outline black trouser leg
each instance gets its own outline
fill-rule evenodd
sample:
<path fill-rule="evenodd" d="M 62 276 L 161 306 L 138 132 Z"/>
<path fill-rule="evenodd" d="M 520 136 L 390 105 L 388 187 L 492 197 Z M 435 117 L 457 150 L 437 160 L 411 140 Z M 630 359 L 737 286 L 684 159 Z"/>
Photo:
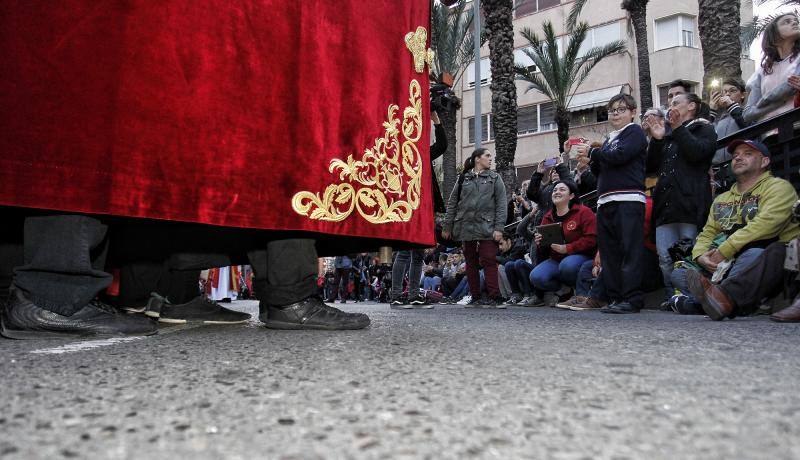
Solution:
<path fill-rule="evenodd" d="M 65 316 L 70 316 L 94 299 L 99 292 L 109 286 L 113 276 L 103 271 L 107 247 L 106 235 L 108 227 L 95 218 L 79 215 L 50 215 L 25 218 L 24 239 L 24 264 L 14 269 L 14 285 L 23 291 L 28 298 L 40 307 Z"/>
<path fill-rule="evenodd" d="M 731 299 L 738 309 L 737 313 L 746 315 L 752 313 L 759 307 L 761 300 L 777 294 L 782 289 L 785 276 L 783 266 L 786 250 L 786 243 L 776 242 L 771 244 L 748 266 L 740 271 L 734 276 L 723 280 L 719 287 Z"/>
<path fill-rule="evenodd" d="M 165 276 L 166 269 L 163 262 L 144 261 L 125 263 L 120 269 L 120 287 L 118 299 L 119 305 L 125 307 L 141 307 L 147 304 L 152 292 L 157 292 L 162 295 L 167 295 L 159 289 L 159 284 Z"/>
<path fill-rule="evenodd" d="M 266 250 L 256 250 L 248 252 L 248 257 L 254 272 L 254 289 L 259 299 L 268 305 L 277 306 L 288 305 L 302 300 L 316 294 L 317 256 L 314 239 L 286 239 L 269 241 L 266 245 Z"/>
<path fill-rule="evenodd" d="M 24 264 L 23 239 L 23 232 L 25 216 L 19 209 L 3 209 L 0 213 L 0 219 L 3 223 L 0 227 L 0 302 L 5 301 L 8 297 L 8 292 L 13 280 L 13 268 Z"/>
<path fill-rule="evenodd" d="M 641 288 L 644 211 L 645 204 L 637 202 L 610 202 L 599 207 L 597 220 L 598 234 L 598 242 L 603 272 L 603 281 L 608 297 L 613 301 L 625 301 L 641 309 L 643 302 Z"/>

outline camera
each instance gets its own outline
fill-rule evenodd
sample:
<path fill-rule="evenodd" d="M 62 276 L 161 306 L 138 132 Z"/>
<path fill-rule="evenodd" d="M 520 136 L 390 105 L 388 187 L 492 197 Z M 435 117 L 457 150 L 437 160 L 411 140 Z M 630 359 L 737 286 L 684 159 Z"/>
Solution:
<path fill-rule="evenodd" d="M 453 111 L 460 108 L 460 101 L 452 90 L 450 86 L 445 83 L 438 82 L 431 85 L 430 90 L 430 100 L 431 110 L 438 111 Z"/>

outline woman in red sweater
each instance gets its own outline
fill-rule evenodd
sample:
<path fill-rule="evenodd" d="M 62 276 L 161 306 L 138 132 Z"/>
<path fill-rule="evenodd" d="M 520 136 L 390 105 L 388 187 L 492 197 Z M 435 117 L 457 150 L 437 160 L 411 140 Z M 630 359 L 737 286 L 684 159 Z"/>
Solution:
<path fill-rule="evenodd" d="M 552 192 L 553 209 L 547 212 L 543 218 L 542 225 L 557 223 L 561 224 L 566 244 L 552 244 L 547 247 L 541 246 L 542 236 L 537 233 L 535 240 L 538 247 L 541 262 L 530 272 L 530 280 L 537 298 L 541 300 L 533 305 L 554 306 L 559 299 L 555 292 L 565 285 L 574 290 L 578 272 L 582 264 L 594 256 L 596 249 L 596 239 L 597 235 L 595 214 L 587 207 L 579 203 L 576 184 L 570 181 L 557 181 Z"/>

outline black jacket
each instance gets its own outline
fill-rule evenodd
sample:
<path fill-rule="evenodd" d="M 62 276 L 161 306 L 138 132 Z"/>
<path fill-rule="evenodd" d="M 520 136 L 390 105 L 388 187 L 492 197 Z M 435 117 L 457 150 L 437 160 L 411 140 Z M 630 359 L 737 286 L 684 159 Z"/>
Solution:
<path fill-rule="evenodd" d="M 591 168 L 587 168 L 578 175 L 576 170 L 573 174 L 576 183 L 578 187 L 578 193 L 579 197 L 595 191 L 597 188 L 597 180 Z"/>
<path fill-rule="evenodd" d="M 496 258 L 497 259 L 497 263 L 503 265 L 508 262 L 520 259 L 523 259 L 527 251 L 527 247 L 523 238 L 517 237 L 513 239 L 512 245 L 508 252 L 504 253 L 498 250 Z"/>
<path fill-rule="evenodd" d="M 552 208 L 552 193 L 554 186 L 552 182 L 542 186 L 543 174 L 538 172 L 533 172 L 526 194 L 531 201 L 537 204 L 538 208 L 536 215 L 534 218 L 533 225 L 539 225 L 544 214 Z M 560 179 L 565 180 L 573 180 L 572 174 L 565 162 L 554 166 L 559 175 Z"/>
<path fill-rule="evenodd" d="M 648 148 L 647 167 L 648 174 L 658 173 L 659 178 L 653 193 L 653 217 L 655 226 L 673 223 L 688 223 L 697 225 L 699 230 L 705 223 L 712 200 L 708 172 L 716 149 L 717 135 L 713 126 L 704 119 L 694 119 L 674 129 L 661 140 L 652 139 Z"/>
<path fill-rule="evenodd" d="M 643 192 L 645 188 L 645 169 L 647 157 L 647 138 L 641 127 L 635 124 L 629 124 L 612 140 L 606 139 L 601 147 L 591 149 L 590 153 L 591 163 L 591 168 L 597 178 L 597 184 L 598 198 L 614 192 Z"/>
<path fill-rule="evenodd" d="M 437 178 L 433 170 L 433 161 L 443 155 L 447 148 L 447 140 L 445 130 L 442 124 L 434 124 L 436 141 L 430 148 L 431 173 L 434 211 L 437 212 L 442 213 L 446 212 L 446 207 Z"/>

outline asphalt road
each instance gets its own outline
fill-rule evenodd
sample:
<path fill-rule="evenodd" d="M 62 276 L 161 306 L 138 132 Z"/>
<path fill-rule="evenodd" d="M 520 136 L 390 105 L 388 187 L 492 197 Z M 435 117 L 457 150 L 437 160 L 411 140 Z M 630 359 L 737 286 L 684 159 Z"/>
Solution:
<path fill-rule="evenodd" d="M 0 340 L 0 458 L 204 459 L 229 458 L 338 458 L 731 459 L 800 459 L 800 380 L 799 325 L 780 325 L 760 317 L 715 323 L 703 317 L 687 317 L 652 311 L 626 317 L 548 309 L 469 310 L 456 306 L 441 306 L 429 311 L 395 311 L 384 305 L 346 304 L 346 310 L 368 312 L 374 321 L 368 330 L 344 332 L 267 331 L 256 321 L 246 325 L 164 329 L 156 336 L 142 339 L 84 342 Z M 234 308 L 256 312 L 256 302 L 234 302 Z"/>

